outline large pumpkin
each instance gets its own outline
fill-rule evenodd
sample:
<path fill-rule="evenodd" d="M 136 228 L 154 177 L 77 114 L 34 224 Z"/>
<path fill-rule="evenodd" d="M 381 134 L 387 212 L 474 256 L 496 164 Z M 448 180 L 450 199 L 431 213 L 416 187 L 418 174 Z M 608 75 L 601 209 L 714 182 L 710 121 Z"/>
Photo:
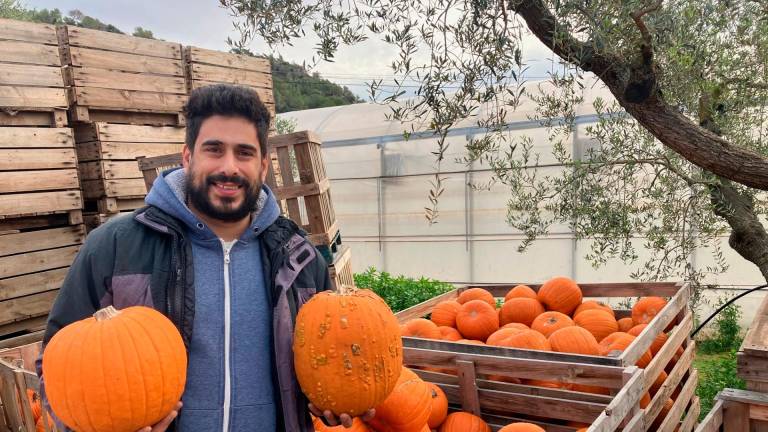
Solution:
<path fill-rule="evenodd" d="M 71 324 L 58 331 L 47 345 L 43 355 L 43 370 L 46 394 L 53 411 L 68 427 L 83 432 L 107 431 L 118 432 L 133 432 L 158 422 L 168 415 L 179 401 L 185 386 L 187 366 L 186 350 L 180 334 L 170 320 L 156 310 L 141 306 L 129 307 L 119 311 L 110 306 L 95 313 L 92 317 Z"/>
<path fill-rule="evenodd" d="M 461 292 L 461 293 L 457 299 L 457 302 L 463 305 L 468 302 L 474 300 L 481 300 L 487 303 L 495 309 L 496 305 L 496 301 L 492 294 L 488 291 L 482 288 L 470 288 Z"/>
<path fill-rule="evenodd" d="M 440 332 L 442 340 L 451 341 L 457 341 L 463 338 L 457 329 L 450 327 L 445 326 L 441 326 L 437 328 Z"/>
<path fill-rule="evenodd" d="M 556 331 L 549 336 L 549 342 L 553 351 L 564 353 L 569 353 L 589 355 L 599 355 L 599 345 L 595 338 L 590 332 L 583 328 L 575 326 L 566 327 Z"/>
<path fill-rule="evenodd" d="M 439 432 L 491 432 L 491 430 L 487 423 L 479 417 L 469 413 L 463 412 L 455 412 L 450 414 L 449 414 L 443 423 L 440 427 Z"/>
<path fill-rule="evenodd" d="M 612 308 L 608 305 L 604 303 L 598 301 L 592 300 L 588 300 L 579 305 L 573 313 L 574 318 L 581 312 L 587 310 L 598 309 L 603 310 L 609 313 L 615 317 L 615 313 Z"/>
<path fill-rule="evenodd" d="M 566 315 L 562 313 L 554 311 L 549 311 L 538 316 L 531 325 L 531 329 L 535 330 L 548 337 L 554 332 L 562 328 L 573 326 L 575 325 L 572 319 Z"/>
<path fill-rule="evenodd" d="M 499 429 L 499 432 L 545 432 L 545 430 L 535 424 L 522 422 L 510 424 Z"/>
<path fill-rule="evenodd" d="M 536 300 L 538 299 L 537 294 L 533 289 L 526 285 L 517 285 L 508 292 L 505 296 L 505 302 L 513 298 L 530 298 Z"/>
<path fill-rule="evenodd" d="M 370 426 L 378 431 L 403 432 L 420 432 L 426 424 L 431 414 L 432 392 L 428 385 L 403 366 L 403 371 L 394 390 L 382 403 L 375 407 L 376 414 L 369 422 Z"/>
<path fill-rule="evenodd" d="M 430 339 L 441 339 L 442 335 L 437 325 L 432 321 L 422 318 L 418 318 L 410 320 L 401 326 L 401 335 L 405 336 Z"/>
<path fill-rule="evenodd" d="M 632 328 L 635 326 L 634 322 L 631 317 L 626 317 L 618 320 L 617 322 L 619 326 L 619 331 L 622 332 L 627 332 Z"/>
<path fill-rule="evenodd" d="M 498 316 L 495 309 L 483 300 L 471 300 L 463 305 L 457 316 L 456 321 L 458 330 L 465 338 L 484 341 L 499 328 Z"/>
<path fill-rule="evenodd" d="M 650 323 L 655 316 L 663 310 L 667 303 L 667 301 L 660 297 L 643 297 L 632 307 L 632 316 L 633 322 L 637 325 Z"/>
<path fill-rule="evenodd" d="M 556 277 L 545 282 L 540 288 L 538 292 L 538 299 L 548 310 L 557 311 L 569 315 L 581 304 L 583 296 L 580 287 L 571 279 L 564 277 Z"/>
<path fill-rule="evenodd" d="M 296 321 L 293 345 L 295 372 L 304 393 L 319 410 L 329 410 L 338 415 L 346 413 L 352 416 L 359 416 L 384 401 L 394 388 L 402 369 L 402 343 L 397 319 L 383 300 L 368 289 L 339 292 L 326 291 L 313 296 L 299 311 Z"/>
<path fill-rule="evenodd" d="M 536 317 L 545 312 L 544 308 L 538 300 L 523 297 L 521 298 L 512 298 L 505 302 L 501 308 L 499 317 L 501 326 L 511 323 L 521 323 L 530 326 Z"/>
<path fill-rule="evenodd" d="M 661 350 L 668 339 L 667 333 L 660 332 L 656 337 L 650 348 L 651 351 L 654 356 Z M 647 326 L 647 324 L 641 324 L 631 328 L 628 332 L 629 334 L 637 337 Z"/>
<path fill-rule="evenodd" d="M 547 351 L 551 350 L 550 344 L 547 338 L 537 331 L 531 330 L 521 330 L 495 341 L 494 345 L 521 349 L 525 349 Z M 491 345 L 490 338 L 488 344 Z M 499 330 L 500 332 L 504 330 Z"/>
<path fill-rule="evenodd" d="M 461 303 L 451 300 L 438 303 L 433 309 L 430 316 L 431 321 L 435 323 L 438 326 L 442 326 L 455 327 L 455 320 L 458 312 L 461 307 Z"/>
<path fill-rule="evenodd" d="M 619 330 L 618 324 L 613 315 L 601 309 L 589 309 L 583 311 L 575 316 L 574 321 L 577 326 L 587 329 L 591 333 L 593 334 L 598 342 L 607 336 Z"/>
<path fill-rule="evenodd" d="M 448 410 L 448 403 L 446 395 L 440 387 L 433 383 L 426 383 L 430 389 L 431 397 L 431 406 L 430 415 L 427 423 L 429 428 L 436 429 L 442 424 L 447 416 Z"/>
<path fill-rule="evenodd" d="M 630 346 L 635 339 L 635 336 L 620 332 L 617 332 L 605 338 L 599 343 L 600 355 L 606 356 L 614 351 L 622 352 Z M 636 364 L 639 368 L 646 368 L 652 359 L 651 350 L 647 350 L 638 360 Z"/>
<path fill-rule="evenodd" d="M 347 428 L 341 425 L 337 426 L 326 426 L 319 418 L 313 417 L 313 424 L 315 432 L 371 432 L 371 430 L 366 423 L 362 421 L 359 417 L 354 417 L 352 420 L 352 424 L 351 428 Z"/>

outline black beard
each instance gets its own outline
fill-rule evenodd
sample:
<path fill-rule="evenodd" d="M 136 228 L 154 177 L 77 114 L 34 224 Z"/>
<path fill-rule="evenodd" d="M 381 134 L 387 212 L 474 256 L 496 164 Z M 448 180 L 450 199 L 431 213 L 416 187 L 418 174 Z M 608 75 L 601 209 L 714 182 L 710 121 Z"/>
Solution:
<path fill-rule="evenodd" d="M 234 222 L 242 220 L 254 211 L 262 188 L 261 182 L 257 180 L 252 184 L 247 182 L 247 180 L 238 176 L 212 175 L 205 178 L 203 185 L 198 186 L 193 179 L 193 175 L 190 170 L 187 174 L 185 182 L 186 182 L 187 199 L 196 209 L 210 218 L 228 222 Z M 216 207 L 209 198 L 209 192 L 214 183 L 229 183 L 244 187 L 244 201 L 237 207 L 231 207 L 227 202 L 227 198 L 220 198 L 225 203 L 223 208 Z"/>

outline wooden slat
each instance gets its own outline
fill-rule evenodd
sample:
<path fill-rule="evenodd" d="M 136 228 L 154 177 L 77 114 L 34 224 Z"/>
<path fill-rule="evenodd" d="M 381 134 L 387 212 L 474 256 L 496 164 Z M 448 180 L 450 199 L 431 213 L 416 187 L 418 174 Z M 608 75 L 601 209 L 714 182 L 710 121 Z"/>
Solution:
<path fill-rule="evenodd" d="M 51 169 L 72 168 L 76 167 L 77 160 L 74 149 L 0 149 L 0 171 L 10 171 L 40 169 Z"/>
<path fill-rule="evenodd" d="M 401 324 L 413 319 L 424 317 L 432 311 L 436 305 L 444 301 L 457 299 L 459 294 L 457 290 L 454 289 L 445 293 L 432 298 L 395 314 Z"/>
<path fill-rule="evenodd" d="M 23 21 L 7 19 L 0 19 L 0 39 L 9 40 L 23 41 L 42 44 L 57 45 L 58 43 L 55 26 L 54 25 L 33 23 L 27 21 Z"/>
<path fill-rule="evenodd" d="M 169 59 L 124 53 L 112 52 L 76 47 L 69 47 L 69 53 L 72 66 L 91 68 L 105 69 L 128 72 L 138 72 L 152 74 L 168 75 L 180 77 L 184 76 L 182 61 Z"/>
<path fill-rule="evenodd" d="M 0 148 L 37 148 L 74 147 L 74 142 L 72 134 L 72 129 L 66 128 L 20 128 L 0 127 Z"/>
<path fill-rule="evenodd" d="M 24 253 L 23 254 L 0 257 L 0 278 L 15 277 L 15 276 L 69 266 L 73 260 L 80 247 L 79 245 L 74 245 L 61 248 Z"/>
<path fill-rule="evenodd" d="M 67 70 L 72 74 L 72 79 L 75 86 L 100 88 L 122 90 L 132 90 L 154 92 L 182 94 L 186 94 L 186 84 L 184 78 L 171 76 L 155 76 L 149 77 L 145 74 L 128 72 L 115 71 L 91 68 L 71 68 Z"/>
<path fill-rule="evenodd" d="M 273 136 L 269 138 L 269 145 L 270 149 L 274 148 L 287 147 L 304 143 L 313 143 L 320 144 L 322 142 L 317 134 L 311 131 L 300 131 L 293 133 Z"/>
<path fill-rule="evenodd" d="M 29 431 L 36 430 L 34 416 L 28 399 L 26 393 L 27 388 L 24 375 L 24 371 L 17 369 L 14 373 L 14 377 L 16 382 L 16 386 L 21 395 L 21 410 L 23 421 L 25 425 L 25 430 Z"/>
<path fill-rule="evenodd" d="M 22 431 L 26 429 L 23 424 L 23 419 L 20 413 L 20 401 L 15 382 L 14 373 L 15 368 L 11 365 L 1 360 L 0 361 L 0 398 L 3 402 L 5 414 L 8 421 L 8 426 L 11 431 Z"/>
<path fill-rule="evenodd" d="M 82 181 L 83 193 L 85 199 L 96 199 L 104 197 L 125 197 L 142 196 L 146 194 L 146 190 L 143 178 L 136 178 L 134 179 L 102 180 L 86 180 Z"/>
<path fill-rule="evenodd" d="M 193 80 L 189 89 L 194 90 L 200 88 L 226 83 L 238 85 L 249 88 L 255 92 L 271 114 L 275 115 L 275 103 L 273 90 L 273 86 L 270 81 L 266 81 L 257 85 L 251 85 L 239 83 L 231 83 L 222 81 Z"/>
<path fill-rule="evenodd" d="M 329 179 L 325 179 L 319 183 L 305 184 L 295 184 L 291 186 L 287 186 L 279 187 L 274 190 L 273 191 L 278 200 L 282 200 L 307 196 L 312 195 L 318 195 L 326 192 L 330 187 L 330 183 Z"/>
<path fill-rule="evenodd" d="M 25 42 L 0 40 L 0 62 L 18 63 L 36 65 L 61 66 L 58 47 L 54 46 Z"/>
<path fill-rule="evenodd" d="M 723 406 L 724 402 L 721 400 L 716 400 L 715 403 L 710 411 L 701 422 L 695 430 L 697 432 L 716 432 L 720 431 L 720 427 L 723 422 Z"/>
<path fill-rule="evenodd" d="M 5 300 L 24 296 L 40 292 L 48 291 L 60 288 L 69 270 L 69 266 L 57 269 L 34 273 L 26 275 L 2 279 L 0 279 L 0 300 Z"/>
<path fill-rule="evenodd" d="M 186 100 L 186 95 L 179 95 L 168 93 L 162 93 L 135 91 L 107 89 L 88 87 L 84 88 L 74 88 L 76 104 L 90 107 L 101 108 L 136 110 L 154 110 L 168 112 L 177 112 L 181 110 Z"/>
<path fill-rule="evenodd" d="M 684 341 L 689 337 L 693 322 L 692 312 L 689 312 L 683 322 L 674 328 L 667 341 L 648 365 L 645 370 L 645 391 L 649 390 L 657 378 L 666 367 Z"/>
<path fill-rule="evenodd" d="M 41 330 L 32 333 L 11 338 L 5 339 L 0 340 L 0 350 L 3 350 L 24 345 L 42 341 L 45 331 Z M 0 352 L 0 357 L 3 357 L 3 352 Z"/>
<path fill-rule="evenodd" d="M 593 426 L 590 430 L 594 429 L 594 432 L 610 432 L 614 431 L 634 408 L 638 403 L 643 393 L 643 379 L 642 375 L 637 368 L 632 367 L 633 375 L 626 383 L 611 402 L 595 421 Z"/>
<path fill-rule="evenodd" d="M 6 324 L 0 326 L 0 336 L 16 333 L 23 331 L 37 331 L 45 329 L 47 321 L 47 316 L 39 316 Z"/>
<path fill-rule="evenodd" d="M 89 108 L 88 113 L 89 121 L 98 122 L 107 122 L 128 124 L 135 125 L 178 126 L 176 125 L 184 125 L 185 120 L 182 114 L 178 112 L 169 113 L 165 113 L 141 111 L 114 111 L 99 109 Z"/>
<path fill-rule="evenodd" d="M 74 245 L 82 244 L 85 234 L 82 225 L 73 226 L 5 235 L 0 243 L 0 257 L 15 254 L 31 252 Z"/>
<path fill-rule="evenodd" d="M 187 54 L 187 60 L 193 63 L 200 63 L 221 66 L 236 69 L 242 69 L 267 73 L 271 73 L 271 65 L 268 59 L 211 50 L 191 46 L 186 48 Z"/>
<path fill-rule="evenodd" d="M 478 393 L 474 363 L 470 361 L 459 360 L 456 363 L 458 370 L 458 377 L 460 397 L 463 411 L 479 416 L 481 415 L 480 401 Z"/>
<path fill-rule="evenodd" d="M 69 45 L 82 47 L 102 49 L 112 51 L 133 53 L 139 55 L 176 59 L 181 60 L 181 45 L 177 43 L 167 42 L 158 40 L 142 38 L 72 26 L 66 26 Z"/>
<path fill-rule="evenodd" d="M 76 189 L 80 188 L 77 169 L 62 169 L 60 170 L 32 171 L 4 172 L 0 181 L 0 193 L 27 192 L 33 192 L 51 190 Z"/>
<path fill-rule="evenodd" d="M 103 159 L 108 160 L 134 160 L 140 156 L 150 157 L 155 156 L 162 156 L 179 152 L 183 149 L 183 144 L 165 143 L 134 143 L 112 142 L 101 142 L 101 154 Z"/>
<path fill-rule="evenodd" d="M 749 384 L 758 385 L 768 385 L 768 361 L 761 357 L 755 357 L 747 355 L 743 353 L 738 353 L 737 358 L 738 375 Z"/>
<path fill-rule="evenodd" d="M 0 308 L 0 324 L 8 323 L 34 317 L 42 316 L 48 314 L 59 291 L 55 290 L 5 301 L 2 304 L 2 308 Z"/>
<path fill-rule="evenodd" d="M 174 127 L 141 126 L 104 123 L 96 123 L 97 139 L 101 141 L 126 142 L 135 143 L 143 142 L 146 143 L 174 143 L 183 144 L 185 140 L 185 128 Z"/>
<path fill-rule="evenodd" d="M 723 423 L 727 432 L 750 432 L 749 413 L 749 409 L 748 405 L 742 403 L 731 401 L 725 401 L 723 405 Z"/>
<path fill-rule="evenodd" d="M 746 334 L 741 348 L 742 352 L 752 356 L 768 358 L 768 295 L 765 295 Z"/>
<path fill-rule="evenodd" d="M 682 380 L 683 376 L 690 370 L 693 356 L 695 351 L 695 343 L 690 343 L 681 357 L 677 362 L 669 375 L 648 406 L 644 410 L 645 424 L 647 428 L 652 424 L 661 411 L 665 402 L 669 399 L 675 389 Z"/>
<path fill-rule="evenodd" d="M 6 112 L 0 111 L 0 126 L 23 126 L 30 127 L 51 126 L 55 125 L 54 117 L 55 111 L 52 109 L 49 110 L 33 111 L 28 110 L 24 111 L 16 111 Z M 63 115 L 64 124 L 66 124 L 66 111 L 62 109 Z"/>
<path fill-rule="evenodd" d="M 627 297 L 652 296 L 671 297 L 678 293 L 682 285 L 674 282 L 624 282 L 622 283 L 582 283 L 578 284 L 582 291 L 583 297 Z M 472 284 L 460 289 L 468 289 L 474 287 L 481 287 L 489 291 L 496 297 L 503 298 L 508 291 L 517 285 L 521 284 L 525 284 L 532 288 L 534 291 L 538 291 L 540 284 L 533 284 L 523 281 L 501 284 Z M 270 138 L 270 146 L 273 146 L 272 138 Z"/>
<path fill-rule="evenodd" d="M 4 216 L 59 211 L 77 210 L 82 208 L 81 194 L 79 190 L 72 190 L 70 191 L 31 193 L 18 194 L 0 195 L 0 216 Z"/>
<path fill-rule="evenodd" d="M 679 425 L 682 419 L 684 412 L 692 398 L 696 389 L 698 382 L 698 371 L 694 368 L 682 389 L 679 395 L 675 400 L 673 405 L 659 429 L 660 432 L 673 432 Z"/>
<path fill-rule="evenodd" d="M 60 88 L 34 87 L 0 86 L 0 106 L 12 108 L 38 107 L 67 108 L 67 99 L 64 89 Z"/>
<path fill-rule="evenodd" d="M 202 64 L 191 64 L 191 75 L 193 80 L 201 80 L 210 82 L 225 83 L 266 88 L 268 89 L 272 87 L 272 78 L 270 74 L 239 69 L 231 69 L 227 68 Z"/>
<path fill-rule="evenodd" d="M 62 71 L 60 67 L 55 67 L 35 65 L 0 63 L 0 85 L 36 86 L 51 87 L 64 87 L 64 83 L 62 75 Z"/>

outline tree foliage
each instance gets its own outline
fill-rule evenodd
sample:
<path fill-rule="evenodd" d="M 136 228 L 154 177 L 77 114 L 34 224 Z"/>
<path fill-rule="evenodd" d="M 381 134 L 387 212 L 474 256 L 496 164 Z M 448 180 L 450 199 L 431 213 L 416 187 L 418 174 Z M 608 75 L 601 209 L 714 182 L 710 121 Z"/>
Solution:
<path fill-rule="evenodd" d="M 713 0 L 432 0 L 421 2 L 395 0 L 250 2 L 245 0 L 220 0 L 236 17 L 244 45 L 257 36 L 271 44 L 288 44 L 312 31 L 319 39 L 314 60 L 332 60 L 337 51 L 375 36 L 399 49 L 390 66 L 399 83 L 417 81 L 416 97 L 402 100 L 404 89 L 385 96 L 376 80 L 370 84 L 374 100 L 392 105 L 392 117 L 408 124 L 423 118 L 436 137 L 435 170 L 426 214 L 431 223 L 437 219 L 442 180 L 439 174 L 447 149 L 446 133 L 457 123 L 471 117 L 487 133 L 466 141 L 463 162 L 491 166 L 495 183 L 509 188 L 507 221 L 527 235 L 522 250 L 557 223 L 569 224 L 578 239 L 589 239 L 592 251 L 587 256 L 596 266 L 616 258 L 636 265 L 636 279 L 655 280 L 684 277 L 698 282 L 708 273 L 721 273 L 727 266 L 718 238 L 729 233 L 729 245 L 768 276 L 768 237 L 760 219 L 766 215 L 765 197 L 758 192 L 768 188 L 768 116 L 768 3 L 758 0 L 729 1 Z M 537 151 L 530 137 L 506 133 L 507 117 L 524 102 L 535 104 L 535 118 L 547 129 L 554 153 L 546 156 Z M 586 92 L 596 85 L 607 87 L 612 97 L 599 98 L 592 104 L 600 119 L 584 131 L 593 142 L 586 151 L 574 154 L 570 144 L 576 131 L 576 111 Z M 526 80 L 525 50 L 533 36 L 547 47 L 556 63 L 542 92 Z M 695 248 L 708 247 L 713 255 L 709 265 L 694 267 L 690 259 Z M 554 157 L 562 169 L 554 171 L 536 168 L 543 156 Z M 640 249 L 650 251 L 649 259 L 640 259 Z"/>

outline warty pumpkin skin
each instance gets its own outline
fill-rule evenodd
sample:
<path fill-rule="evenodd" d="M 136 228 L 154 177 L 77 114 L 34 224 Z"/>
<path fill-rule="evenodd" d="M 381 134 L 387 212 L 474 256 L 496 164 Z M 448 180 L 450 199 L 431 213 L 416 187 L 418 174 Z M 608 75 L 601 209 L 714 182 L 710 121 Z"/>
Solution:
<path fill-rule="evenodd" d="M 448 415 L 443 423 L 439 428 L 439 432 L 491 432 L 491 430 L 487 423 L 479 417 L 469 413 L 463 412 L 455 412 Z"/>
<path fill-rule="evenodd" d="M 141 306 L 129 307 L 119 311 L 110 306 L 97 312 L 94 316 L 71 324 L 58 331 L 47 345 L 43 355 L 43 373 L 45 377 L 46 395 L 53 411 L 67 426 L 81 432 L 133 432 L 158 422 L 170 413 L 180 399 L 185 386 L 187 367 L 186 350 L 179 332 L 169 319 L 156 310 Z"/>
<path fill-rule="evenodd" d="M 575 281 L 565 277 L 555 277 L 545 282 L 540 288 L 538 292 L 538 300 L 545 306 L 547 310 L 557 311 L 570 316 L 574 311 L 582 302 L 582 291 Z"/>
<path fill-rule="evenodd" d="M 402 343 L 397 319 L 383 300 L 370 290 L 354 290 L 346 292 L 323 292 L 314 296 L 300 309 L 296 319 L 293 344 L 294 366 L 299 383 L 305 395 L 320 410 L 330 410 L 337 416 L 343 413 L 353 416 L 359 416 L 384 401 L 394 389 L 402 368 Z"/>

